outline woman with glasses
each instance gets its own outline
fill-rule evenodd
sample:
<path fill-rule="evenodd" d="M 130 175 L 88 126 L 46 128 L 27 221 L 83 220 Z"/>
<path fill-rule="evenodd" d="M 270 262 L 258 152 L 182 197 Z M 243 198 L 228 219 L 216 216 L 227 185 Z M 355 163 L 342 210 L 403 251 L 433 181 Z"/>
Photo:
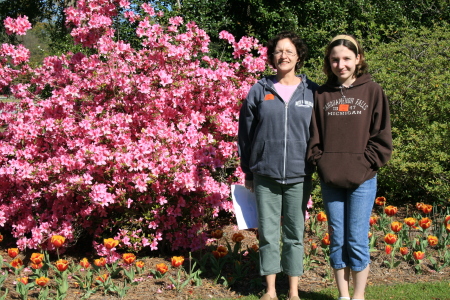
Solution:
<path fill-rule="evenodd" d="M 299 276 L 303 274 L 303 256 L 304 252 L 303 239 L 306 206 L 311 192 L 311 175 L 314 169 L 306 161 L 306 151 L 309 138 L 309 128 L 313 105 L 313 95 L 318 86 L 304 75 L 295 75 L 303 65 L 307 55 L 307 45 L 294 32 L 282 32 L 270 40 L 267 45 L 268 57 L 268 64 L 276 70 L 276 74 L 262 79 L 251 88 L 240 110 L 238 142 L 241 167 L 245 175 L 245 186 L 256 194 L 259 225 L 258 232 L 259 236 L 260 274 L 266 278 L 267 290 L 261 300 L 277 300 L 275 282 L 277 273 L 283 271 L 289 277 L 289 300 L 299 300 L 298 293 Z M 282 247 L 280 255 L 280 234 L 282 241 Z"/>

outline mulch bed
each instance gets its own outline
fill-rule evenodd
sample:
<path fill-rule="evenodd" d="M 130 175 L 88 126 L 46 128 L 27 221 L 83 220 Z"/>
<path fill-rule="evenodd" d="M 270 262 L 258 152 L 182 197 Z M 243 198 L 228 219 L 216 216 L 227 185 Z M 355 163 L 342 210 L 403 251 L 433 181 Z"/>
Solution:
<path fill-rule="evenodd" d="M 167 276 L 161 279 L 156 279 L 148 272 L 141 276 L 139 284 L 130 288 L 123 299 L 132 300 L 150 299 L 159 300 L 182 300 L 215 299 L 225 298 L 238 299 L 243 295 L 258 294 L 262 295 L 264 290 L 263 279 L 254 268 L 247 273 L 247 278 L 238 281 L 228 288 L 219 283 L 215 283 L 212 274 L 203 274 L 201 286 L 188 285 L 179 292 L 169 288 L 171 283 Z M 399 254 L 395 257 L 402 262 L 394 269 L 389 269 L 383 261 L 390 260 L 390 256 L 384 252 L 384 243 L 381 236 L 377 241 L 376 250 L 371 253 L 372 261 L 368 285 L 387 285 L 403 283 L 450 281 L 450 267 L 443 268 L 440 272 L 434 271 L 428 259 L 424 259 L 422 266 L 422 273 L 418 275 L 413 264 L 403 261 Z M 324 257 L 321 249 L 316 255 L 311 256 L 312 262 L 306 272 L 300 279 L 299 289 L 302 294 L 312 293 L 325 288 L 334 287 L 331 270 Z M 0 292 L 0 298 L 4 293 L 5 288 L 9 289 L 7 300 L 14 299 L 20 299 L 15 290 L 14 282 L 16 278 L 10 273 Z M 170 266 L 170 255 L 166 257 L 155 257 L 137 258 L 144 261 L 147 269 L 155 269 L 156 264 L 163 262 Z M 242 249 L 246 249 L 257 243 L 256 232 L 251 230 L 240 231 L 246 237 L 242 242 Z M 73 280 L 66 299 L 71 300 L 79 300 L 82 296 L 82 291 L 74 285 Z M 305 250 L 307 255 L 310 250 L 310 242 L 320 243 L 307 227 L 305 234 Z M 277 278 L 277 290 L 281 293 L 286 293 L 288 289 L 286 277 L 281 274 Z M 223 228 L 225 238 L 230 241 L 233 234 L 238 231 L 235 225 L 227 225 Z M 105 295 L 98 291 L 88 299 L 96 300 L 119 299 L 116 295 Z M 65 259 L 78 262 L 81 257 L 66 254 Z M 431 254 L 435 259 L 438 255 L 436 250 L 427 248 L 427 256 Z M 37 299 L 37 292 L 30 292 L 28 299 Z M 176 270 L 170 269 L 171 277 L 176 278 Z M 6 253 L 2 255 L 6 261 L 11 261 Z M 188 269 L 187 261 L 184 268 Z M 27 252 L 26 257 L 32 255 Z M 0 248 L 1 252 L 7 250 Z M 260 280 L 260 284 L 254 284 Z M 402 217 L 400 212 L 398 217 Z M 3 271 L 7 271 L 4 266 Z"/>

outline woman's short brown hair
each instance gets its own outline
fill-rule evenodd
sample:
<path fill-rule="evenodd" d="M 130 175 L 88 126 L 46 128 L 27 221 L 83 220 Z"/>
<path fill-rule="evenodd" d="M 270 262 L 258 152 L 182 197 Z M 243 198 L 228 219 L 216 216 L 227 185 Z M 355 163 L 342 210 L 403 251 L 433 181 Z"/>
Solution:
<path fill-rule="evenodd" d="M 283 31 L 271 39 L 267 43 L 267 56 L 268 64 L 274 68 L 276 67 L 273 61 L 274 57 L 274 52 L 277 45 L 278 41 L 288 38 L 295 46 L 299 61 L 295 64 L 295 71 L 300 70 L 304 63 L 306 59 L 308 53 L 308 49 L 306 43 L 295 33 L 291 31 Z"/>

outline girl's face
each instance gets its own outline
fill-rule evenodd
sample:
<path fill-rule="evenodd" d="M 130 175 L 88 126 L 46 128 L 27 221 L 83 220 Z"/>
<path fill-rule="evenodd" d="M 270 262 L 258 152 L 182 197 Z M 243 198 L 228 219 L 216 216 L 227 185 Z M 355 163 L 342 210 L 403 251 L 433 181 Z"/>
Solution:
<path fill-rule="evenodd" d="M 278 41 L 273 54 L 273 64 L 277 70 L 277 73 L 283 73 L 285 74 L 291 72 L 295 72 L 295 65 L 299 59 L 297 53 L 295 45 L 291 41 L 290 39 L 286 38 Z"/>
<path fill-rule="evenodd" d="M 357 65 L 359 64 L 360 59 L 360 55 L 356 56 L 354 52 L 342 45 L 334 47 L 331 51 L 329 58 L 332 72 L 336 75 L 340 84 L 349 87 L 355 80 L 354 73 Z"/>

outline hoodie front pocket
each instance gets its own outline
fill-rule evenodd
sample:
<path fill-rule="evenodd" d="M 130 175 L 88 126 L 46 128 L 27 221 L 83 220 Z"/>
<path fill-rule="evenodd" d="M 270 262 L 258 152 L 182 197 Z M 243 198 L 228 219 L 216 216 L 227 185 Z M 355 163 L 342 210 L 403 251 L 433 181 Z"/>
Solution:
<path fill-rule="evenodd" d="M 255 144 L 255 150 L 252 154 L 250 169 L 255 173 L 273 178 L 282 178 L 283 166 L 284 149 L 284 145 L 283 141 L 266 141 L 259 143 Z"/>
<path fill-rule="evenodd" d="M 366 175 L 370 170 L 370 164 L 365 157 L 363 153 L 344 153 L 324 152 L 317 163 L 319 175 L 326 184 L 346 188 L 355 188 L 364 182 Z"/>
<path fill-rule="evenodd" d="M 287 153 L 285 165 L 286 169 L 286 175 L 285 173 L 286 178 L 290 178 L 297 177 L 305 175 L 305 171 L 306 153 L 307 143 L 302 141 L 288 141 L 287 148 Z"/>

